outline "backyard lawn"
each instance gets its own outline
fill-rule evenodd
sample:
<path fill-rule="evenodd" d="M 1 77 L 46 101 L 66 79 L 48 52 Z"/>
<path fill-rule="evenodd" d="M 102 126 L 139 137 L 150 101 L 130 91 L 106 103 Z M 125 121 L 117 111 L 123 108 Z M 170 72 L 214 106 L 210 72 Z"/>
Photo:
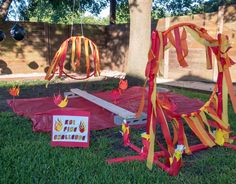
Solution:
<path fill-rule="evenodd" d="M 149 183 L 210 183 L 236 183 L 236 154 L 233 150 L 222 147 L 218 147 L 198 152 L 190 156 L 183 156 L 184 163 L 177 177 L 172 177 L 154 165 L 154 169 L 150 171 L 146 168 L 146 164 L 142 162 L 134 162 L 109 165 L 104 161 L 108 158 L 111 158 L 133 154 L 131 150 L 122 146 L 122 137 L 119 132 L 120 127 L 98 131 L 91 131 L 91 138 L 90 147 L 86 149 L 74 148 L 50 147 L 50 134 L 42 133 L 33 133 L 31 129 L 31 121 L 25 118 L 16 116 L 5 104 L 5 100 L 11 97 L 7 94 L 7 90 L 11 84 L 0 83 L 0 103 L 1 107 L 0 118 L 0 184 L 13 183 L 110 183 L 119 183 L 123 184 L 134 183 L 140 183 L 144 184 Z M 21 97 L 35 97 L 51 95 L 60 88 L 62 92 L 74 85 L 82 86 L 92 90 L 109 90 L 116 86 L 118 82 L 104 81 L 98 87 L 96 83 L 82 84 L 54 84 L 54 87 L 49 85 L 48 89 L 44 88 L 44 84 L 40 82 L 32 84 L 22 84 Z M 207 101 L 209 94 L 179 89 L 172 89 L 172 91 L 191 97 Z M 145 129 L 131 129 L 131 140 L 138 145 L 141 145 L 140 135 Z M 236 117 L 230 104 L 229 114 L 229 118 L 232 125 L 232 129 L 236 131 Z M 190 137 L 193 134 L 189 132 Z M 47 93 L 42 92 L 47 91 Z"/>

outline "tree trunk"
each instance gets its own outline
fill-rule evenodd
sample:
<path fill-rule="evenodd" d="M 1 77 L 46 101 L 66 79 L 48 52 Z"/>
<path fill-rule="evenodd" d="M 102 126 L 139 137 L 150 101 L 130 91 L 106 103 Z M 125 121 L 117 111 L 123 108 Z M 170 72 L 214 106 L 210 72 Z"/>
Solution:
<path fill-rule="evenodd" d="M 0 7 L 0 20 L 1 22 L 5 20 L 5 16 L 6 17 L 10 6 L 12 2 L 12 0 L 3 0 L 3 2 Z"/>
<path fill-rule="evenodd" d="M 110 0 L 110 24 L 116 24 L 116 0 Z"/>
<path fill-rule="evenodd" d="M 144 78 L 145 76 L 145 70 L 146 64 L 148 57 L 148 51 L 150 47 L 151 27 L 151 16 L 152 0 L 129 0 L 130 18 L 130 29 L 129 48 L 129 52 L 127 68 L 127 74 L 134 77 Z"/>

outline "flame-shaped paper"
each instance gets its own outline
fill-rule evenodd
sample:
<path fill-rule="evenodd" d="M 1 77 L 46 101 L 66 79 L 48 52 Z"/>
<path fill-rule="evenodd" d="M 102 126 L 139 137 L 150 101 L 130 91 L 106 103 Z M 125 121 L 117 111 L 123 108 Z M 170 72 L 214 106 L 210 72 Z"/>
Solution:
<path fill-rule="evenodd" d="M 9 89 L 9 94 L 14 97 L 19 96 L 20 92 L 20 88 L 18 87 L 13 87 Z"/>
<path fill-rule="evenodd" d="M 119 89 L 124 90 L 126 90 L 128 87 L 128 81 L 126 80 L 121 79 L 119 82 Z"/>
<path fill-rule="evenodd" d="M 67 106 L 68 102 L 68 98 L 66 96 L 63 100 L 63 98 L 60 94 L 58 95 L 54 95 L 54 99 L 53 100 L 56 106 L 57 105 L 59 107 L 63 108 Z"/>
<path fill-rule="evenodd" d="M 56 105 L 60 104 L 62 100 L 62 96 L 60 94 L 58 95 L 54 95 L 54 99 L 53 100 Z"/>

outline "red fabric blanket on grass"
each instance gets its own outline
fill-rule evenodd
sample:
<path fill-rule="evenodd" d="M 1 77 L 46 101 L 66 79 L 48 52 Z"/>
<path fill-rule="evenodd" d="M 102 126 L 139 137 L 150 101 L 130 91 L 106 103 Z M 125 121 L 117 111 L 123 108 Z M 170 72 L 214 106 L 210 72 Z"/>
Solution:
<path fill-rule="evenodd" d="M 19 99 L 11 100 L 7 100 L 7 102 L 11 107 L 16 114 L 22 116 L 32 119 L 32 127 L 33 131 L 40 132 L 50 132 L 52 127 L 52 115 L 50 115 L 54 110 L 58 108 L 53 101 L 53 97 L 47 97 L 43 98 Z M 68 103 L 67 108 L 75 108 L 79 110 L 88 111 L 91 113 L 90 120 L 91 126 L 91 130 L 100 130 L 117 126 L 114 123 L 114 114 L 103 108 L 99 106 L 80 97 L 75 98 L 70 98 Z M 192 112 L 202 106 L 204 103 L 197 99 L 191 99 L 187 97 L 172 93 L 168 92 L 166 93 L 159 93 L 158 97 L 162 99 L 167 99 L 169 103 L 171 103 L 173 111 L 179 113 L 185 113 Z M 116 106 L 117 105 L 132 112 L 137 112 L 138 108 L 142 94 L 142 87 L 131 87 L 122 93 L 116 102 Z M 107 92 L 102 92 L 92 93 L 96 96 L 114 104 L 114 100 L 111 91 L 105 91 Z M 147 102 L 145 104 L 144 111 L 146 114 L 147 106 Z"/>

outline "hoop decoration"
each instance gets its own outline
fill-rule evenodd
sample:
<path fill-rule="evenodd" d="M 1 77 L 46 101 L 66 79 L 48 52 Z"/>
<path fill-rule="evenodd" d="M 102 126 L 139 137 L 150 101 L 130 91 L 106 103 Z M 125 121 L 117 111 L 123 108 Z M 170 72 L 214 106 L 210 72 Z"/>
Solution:
<path fill-rule="evenodd" d="M 59 73 L 58 77 L 61 78 L 63 73 L 66 76 L 76 80 L 83 80 L 88 78 L 92 76 L 99 76 L 100 74 L 100 58 L 98 49 L 94 42 L 93 42 L 89 39 L 83 36 L 72 36 L 63 42 L 59 49 L 56 53 L 50 65 L 46 75 L 45 79 L 50 81 L 54 76 L 56 72 L 60 72 Z M 78 78 L 74 77 L 66 72 L 64 67 L 67 53 L 68 47 L 71 48 L 71 62 L 70 64 L 73 71 L 77 71 L 80 69 L 81 65 L 80 61 L 81 59 L 81 52 L 84 51 L 85 60 L 86 68 L 86 76 L 84 77 Z M 91 73 L 91 68 L 93 68 L 93 70 Z"/>

